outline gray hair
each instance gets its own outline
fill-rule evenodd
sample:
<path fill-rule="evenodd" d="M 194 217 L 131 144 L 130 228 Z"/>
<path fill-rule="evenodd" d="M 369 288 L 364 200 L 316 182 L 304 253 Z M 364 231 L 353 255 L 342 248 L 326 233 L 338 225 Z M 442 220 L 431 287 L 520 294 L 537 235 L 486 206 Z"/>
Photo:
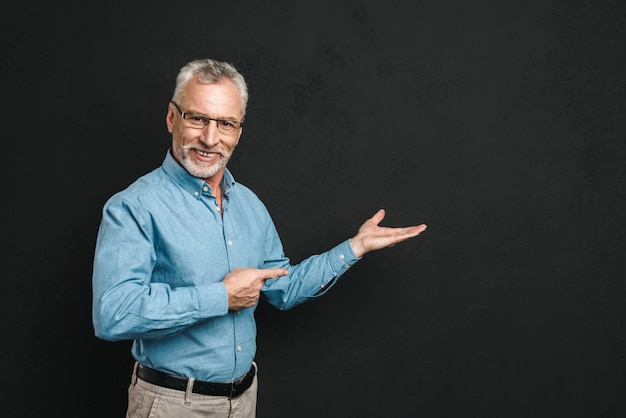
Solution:
<path fill-rule="evenodd" d="M 176 84 L 172 99 L 173 101 L 177 102 L 181 100 L 186 85 L 190 79 L 197 75 L 200 82 L 204 83 L 213 84 L 217 83 L 224 78 L 228 79 L 234 83 L 240 94 L 242 105 L 242 109 L 243 115 L 245 115 L 248 98 L 248 92 L 246 83 L 244 78 L 232 64 L 211 59 L 200 59 L 189 62 L 180 70 L 176 80 Z"/>

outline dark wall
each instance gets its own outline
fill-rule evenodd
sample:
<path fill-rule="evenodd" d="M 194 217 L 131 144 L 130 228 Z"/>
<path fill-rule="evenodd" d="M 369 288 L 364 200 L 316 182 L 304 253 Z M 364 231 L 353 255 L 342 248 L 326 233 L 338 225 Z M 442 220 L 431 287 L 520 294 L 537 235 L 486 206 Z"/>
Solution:
<path fill-rule="evenodd" d="M 282 313 L 262 304 L 258 311 L 259 417 L 622 417 L 626 415 L 626 240 L 626 119 L 626 3 L 616 0 L 425 1 L 278 0 L 233 2 L 150 2 L 145 5 L 22 1 L 0 17 L 3 139 L 1 158 L 3 263 L 2 312 L 2 416 L 123 417 L 131 367 L 130 344 L 97 341 L 91 325 L 91 263 L 101 207 L 110 195 L 159 165 L 170 142 L 164 118 L 178 68 L 193 58 L 213 57 L 234 63 L 248 79 L 251 97 L 242 141 L 230 166 L 237 179 L 255 190 L 271 210 L 288 255 L 296 262 L 350 237 L 362 222 L 382 206 L 387 210 L 386 225 L 428 224 L 428 231 L 413 241 L 365 257 L 323 299 Z"/>

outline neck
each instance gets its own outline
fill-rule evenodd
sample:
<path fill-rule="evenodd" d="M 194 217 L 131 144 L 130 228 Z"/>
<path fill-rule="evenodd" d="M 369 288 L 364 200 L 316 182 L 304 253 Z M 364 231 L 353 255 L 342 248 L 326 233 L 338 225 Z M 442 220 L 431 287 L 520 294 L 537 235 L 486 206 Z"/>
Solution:
<path fill-rule="evenodd" d="M 211 188 L 212 193 L 216 200 L 216 202 L 221 210 L 222 204 L 222 194 L 221 181 L 224 175 L 217 175 L 210 178 L 204 180 Z"/>
<path fill-rule="evenodd" d="M 219 192 L 221 195 L 221 183 L 223 179 L 224 175 L 224 171 L 220 169 L 220 171 L 211 177 L 202 179 L 211 187 L 211 189 L 216 198 Z"/>

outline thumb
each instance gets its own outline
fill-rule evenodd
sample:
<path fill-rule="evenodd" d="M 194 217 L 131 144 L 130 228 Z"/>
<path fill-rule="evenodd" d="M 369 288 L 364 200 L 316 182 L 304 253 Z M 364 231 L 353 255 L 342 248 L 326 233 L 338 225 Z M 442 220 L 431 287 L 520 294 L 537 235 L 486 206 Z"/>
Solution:
<path fill-rule="evenodd" d="M 377 225 L 384 219 L 385 215 L 385 210 L 381 208 L 381 209 L 376 212 L 376 213 L 369 219 Z"/>

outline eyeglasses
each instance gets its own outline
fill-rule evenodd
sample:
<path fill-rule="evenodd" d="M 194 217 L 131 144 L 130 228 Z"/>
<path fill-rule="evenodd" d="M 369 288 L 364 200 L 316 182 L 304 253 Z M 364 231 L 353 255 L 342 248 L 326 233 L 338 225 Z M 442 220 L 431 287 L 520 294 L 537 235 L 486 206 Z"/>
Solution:
<path fill-rule="evenodd" d="M 202 115 L 194 114 L 190 114 L 182 111 L 178 105 L 173 101 L 170 102 L 174 105 L 181 116 L 187 123 L 188 126 L 194 128 L 202 129 L 208 125 L 211 120 L 216 121 L 218 130 L 224 134 L 233 134 L 242 127 L 243 121 L 237 121 L 231 120 L 210 118 Z"/>

